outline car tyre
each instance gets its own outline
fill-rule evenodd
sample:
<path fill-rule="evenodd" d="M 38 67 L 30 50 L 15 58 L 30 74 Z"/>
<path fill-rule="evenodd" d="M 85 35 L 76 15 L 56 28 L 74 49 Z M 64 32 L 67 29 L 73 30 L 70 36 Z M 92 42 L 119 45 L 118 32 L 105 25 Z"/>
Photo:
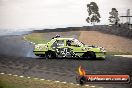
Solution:
<path fill-rule="evenodd" d="M 82 85 L 86 84 L 86 80 L 88 80 L 83 76 L 82 76 L 79 81 L 79 84 Z"/>
<path fill-rule="evenodd" d="M 83 56 L 84 58 L 91 59 L 96 59 L 96 56 L 94 52 L 86 52 Z"/>
<path fill-rule="evenodd" d="M 47 51 L 45 55 L 46 59 L 51 59 L 56 58 L 56 56 L 55 52 L 52 51 L 48 51 L 48 53 Z"/>

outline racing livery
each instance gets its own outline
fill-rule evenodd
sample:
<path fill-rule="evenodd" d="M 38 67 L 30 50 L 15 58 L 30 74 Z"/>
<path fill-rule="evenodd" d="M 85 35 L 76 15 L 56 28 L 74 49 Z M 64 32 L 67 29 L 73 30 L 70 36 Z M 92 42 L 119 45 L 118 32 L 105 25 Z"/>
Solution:
<path fill-rule="evenodd" d="M 61 57 L 72 58 L 70 57 L 79 58 L 105 58 L 105 54 L 106 52 L 104 48 L 103 47 L 91 46 L 86 45 L 74 38 L 66 38 L 54 37 L 56 38 L 52 38 L 52 40 L 46 44 L 39 44 L 35 45 L 34 54 L 37 56 L 48 58 L 57 58 Z"/>

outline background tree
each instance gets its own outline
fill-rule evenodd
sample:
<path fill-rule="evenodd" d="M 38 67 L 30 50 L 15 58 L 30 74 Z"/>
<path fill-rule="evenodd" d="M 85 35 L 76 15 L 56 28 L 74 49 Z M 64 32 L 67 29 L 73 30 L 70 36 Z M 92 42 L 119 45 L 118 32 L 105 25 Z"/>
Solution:
<path fill-rule="evenodd" d="M 109 21 L 110 23 L 114 23 L 116 26 L 120 20 L 118 16 L 119 15 L 117 9 L 116 8 L 112 8 L 111 12 L 108 13 L 110 14 Z"/>
<path fill-rule="evenodd" d="M 90 23 L 94 24 L 96 21 L 97 23 L 100 22 L 100 18 L 102 17 L 100 17 L 98 5 L 94 2 L 89 3 L 91 4 L 87 4 L 87 6 L 88 16 L 86 20 L 89 24 Z"/>

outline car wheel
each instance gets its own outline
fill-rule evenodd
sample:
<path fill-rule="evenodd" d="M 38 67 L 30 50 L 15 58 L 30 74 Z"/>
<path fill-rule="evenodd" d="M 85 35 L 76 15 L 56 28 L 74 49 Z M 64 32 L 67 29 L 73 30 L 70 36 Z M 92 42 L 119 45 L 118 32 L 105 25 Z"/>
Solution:
<path fill-rule="evenodd" d="M 46 59 L 51 59 L 56 58 L 56 56 L 55 52 L 52 51 L 48 51 L 48 53 L 47 51 L 45 55 Z"/>
<path fill-rule="evenodd" d="M 45 56 L 44 54 L 42 54 L 38 56 L 42 57 L 46 57 Z"/>
<path fill-rule="evenodd" d="M 88 52 L 84 54 L 84 57 L 88 59 L 95 59 L 96 57 L 95 53 L 93 52 Z"/>
<path fill-rule="evenodd" d="M 86 82 L 86 78 L 83 76 L 82 76 L 79 81 L 80 86 L 81 85 L 84 85 Z"/>

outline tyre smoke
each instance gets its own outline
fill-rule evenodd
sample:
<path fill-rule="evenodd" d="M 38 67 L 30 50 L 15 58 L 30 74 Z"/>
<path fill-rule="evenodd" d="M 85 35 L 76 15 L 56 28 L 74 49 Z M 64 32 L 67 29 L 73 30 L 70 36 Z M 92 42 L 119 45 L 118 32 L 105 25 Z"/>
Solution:
<path fill-rule="evenodd" d="M 16 36 L 11 35 L 7 36 L 1 36 L 0 39 L 0 55 L 10 56 L 21 57 L 35 57 L 34 52 L 33 54 L 34 45 L 27 41 L 23 40 L 23 36 Z"/>

